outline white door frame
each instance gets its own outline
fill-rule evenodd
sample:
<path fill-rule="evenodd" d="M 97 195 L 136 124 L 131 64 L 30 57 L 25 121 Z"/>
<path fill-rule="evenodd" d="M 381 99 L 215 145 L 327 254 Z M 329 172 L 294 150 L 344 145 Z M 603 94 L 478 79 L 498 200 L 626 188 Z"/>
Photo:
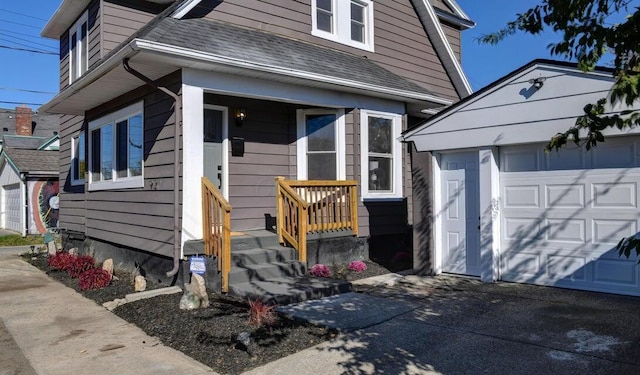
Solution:
<path fill-rule="evenodd" d="M 209 109 L 221 111 L 223 113 L 222 120 L 222 185 L 222 193 L 225 199 L 229 200 L 229 148 L 228 125 L 229 111 L 228 107 L 209 104 L 204 104 L 203 109 Z"/>
<path fill-rule="evenodd" d="M 484 282 L 492 282 L 499 279 L 500 237 L 500 194 L 499 171 L 499 150 L 496 146 L 477 149 L 462 149 L 448 152 L 442 151 L 432 153 L 434 201 L 433 206 L 433 219 L 434 257 L 433 270 L 436 275 L 442 273 L 443 267 L 443 221 L 441 213 L 443 206 L 444 193 L 441 187 L 442 180 L 441 175 L 442 170 L 440 166 L 442 154 L 446 153 L 475 151 L 478 153 L 479 183 L 480 226 L 481 234 L 480 243 L 481 273 L 480 279 Z"/>

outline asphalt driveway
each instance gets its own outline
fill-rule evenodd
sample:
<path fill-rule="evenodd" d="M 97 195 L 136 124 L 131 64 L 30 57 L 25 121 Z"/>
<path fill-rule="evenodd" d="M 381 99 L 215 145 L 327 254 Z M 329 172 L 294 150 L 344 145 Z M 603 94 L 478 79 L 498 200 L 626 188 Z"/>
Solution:
<path fill-rule="evenodd" d="M 297 317 L 335 326 L 346 332 L 336 339 L 254 370 L 252 374 L 290 373 L 303 374 L 544 374 L 636 374 L 640 373 L 640 298 L 593 293 L 507 283 L 483 284 L 475 280 L 445 276 L 434 278 L 396 276 L 386 280 L 367 281 L 368 285 L 358 285 L 358 289 L 368 293 L 347 295 L 286 307 L 284 312 Z"/>

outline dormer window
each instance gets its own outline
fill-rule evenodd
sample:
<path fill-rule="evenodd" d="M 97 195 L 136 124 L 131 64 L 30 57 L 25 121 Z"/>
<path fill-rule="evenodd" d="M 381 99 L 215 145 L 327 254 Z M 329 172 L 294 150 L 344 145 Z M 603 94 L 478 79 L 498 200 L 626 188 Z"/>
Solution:
<path fill-rule="evenodd" d="M 69 82 L 72 83 L 88 70 L 88 12 L 85 12 L 69 30 Z"/>
<path fill-rule="evenodd" d="M 374 51 L 373 38 L 373 4 L 372 0 L 312 0 L 312 35 L 354 47 L 370 51 Z"/>

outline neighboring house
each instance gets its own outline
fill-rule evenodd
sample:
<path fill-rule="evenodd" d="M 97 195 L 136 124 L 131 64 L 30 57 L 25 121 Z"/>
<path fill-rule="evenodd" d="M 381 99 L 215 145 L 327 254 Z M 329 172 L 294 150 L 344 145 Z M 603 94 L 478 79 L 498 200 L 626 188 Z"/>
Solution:
<path fill-rule="evenodd" d="M 640 129 L 634 128 L 623 132 L 613 129 L 606 130 L 606 141 L 589 151 L 571 144 L 559 151 L 545 153 L 544 148 L 552 136 L 571 127 L 586 105 L 608 95 L 614 80 L 610 69 L 597 69 L 590 73 L 583 73 L 573 64 L 542 60 L 536 60 L 498 80 L 404 134 L 405 141 L 412 142 L 419 153 L 414 154 L 414 198 L 423 222 L 414 222 L 415 238 L 421 239 L 415 258 L 423 271 L 446 272 L 480 277 L 484 281 L 501 280 L 640 296 L 640 277 L 637 259 L 620 258 L 615 247 L 622 237 L 633 235 L 640 230 Z"/>
<path fill-rule="evenodd" d="M 272 227 L 276 213 L 275 176 L 294 180 L 357 180 L 358 235 L 371 247 L 393 252 L 410 245 L 412 193 L 409 153 L 400 141 L 400 132 L 470 94 L 471 89 L 460 67 L 460 31 L 474 25 L 453 0 L 399 0 L 395 1 L 347 0 L 260 1 L 244 0 L 215 1 L 201 0 L 162 1 L 64 0 L 43 30 L 42 36 L 60 39 L 60 93 L 40 110 L 62 114 L 60 151 L 61 207 L 60 225 L 72 241 L 90 240 L 91 246 L 116 252 L 126 251 L 141 264 L 154 257 L 164 262 L 155 268 L 162 273 L 183 256 L 185 242 L 202 238 L 201 176 L 209 177 L 233 206 L 230 223 L 233 232 Z M 153 85 L 143 83 L 144 76 L 153 81 Z"/>
<path fill-rule="evenodd" d="M 30 149 L 23 149 L 4 147 L 0 155 L 0 186 L 2 186 L 2 193 L 0 201 L 0 224 L 2 228 L 17 232 L 24 236 L 28 234 L 44 234 L 52 228 L 58 228 L 59 158 L 58 150 Z"/>
<path fill-rule="evenodd" d="M 39 112 L 33 113 L 31 109 L 25 106 L 21 106 L 14 109 L 8 109 L 0 108 L 0 135 L 3 137 L 9 136 L 32 137 L 43 139 L 51 139 L 58 134 L 59 126 L 59 115 L 43 113 Z M 36 142 L 36 140 L 28 141 L 30 145 Z"/>
<path fill-rule="evenodd" d="M 59 116 L 45 113 L 34 113 L 26 105 L 12 109 L 0 109 L 0 145 L 2 149 L 0 156 L 0 227 L 25 235 L 45 233 L 48 229 L 57 227 L 58 165 L 57 156 L 59 148 L 58 126 Z"/>

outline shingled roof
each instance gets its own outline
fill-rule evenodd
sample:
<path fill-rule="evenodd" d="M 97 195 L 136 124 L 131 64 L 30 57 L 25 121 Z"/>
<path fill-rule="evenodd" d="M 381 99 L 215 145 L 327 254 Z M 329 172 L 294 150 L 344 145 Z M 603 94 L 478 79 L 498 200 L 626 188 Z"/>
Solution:
<path fill-rule="evenodd" d="M 57 151 L 35 150 L 30 150 L 6 148 L 2 150 L 2 156 L 8 159 L 11 164 L 17 169 L 19 173 L 27 173 L 25 174 L 40 172 L 47 174 L 59 174 L 59 154 Z"/>
<path fill-rule="evenodd" d="M 352 81 L 356 81 L 371 85 L 424 94 L 435 95 L 430 91 L 399 76 L 363 57 L 257 30 L 243 28 L 207 19 L 196 18 L 190 19 L 177 19 L 169 17 L 161 20 L 153 27 L 143 31 L 137 38 L 203 52 L 226 58 L 275 67 L 292 71 L 307 72 L 312 74 Z"/>

